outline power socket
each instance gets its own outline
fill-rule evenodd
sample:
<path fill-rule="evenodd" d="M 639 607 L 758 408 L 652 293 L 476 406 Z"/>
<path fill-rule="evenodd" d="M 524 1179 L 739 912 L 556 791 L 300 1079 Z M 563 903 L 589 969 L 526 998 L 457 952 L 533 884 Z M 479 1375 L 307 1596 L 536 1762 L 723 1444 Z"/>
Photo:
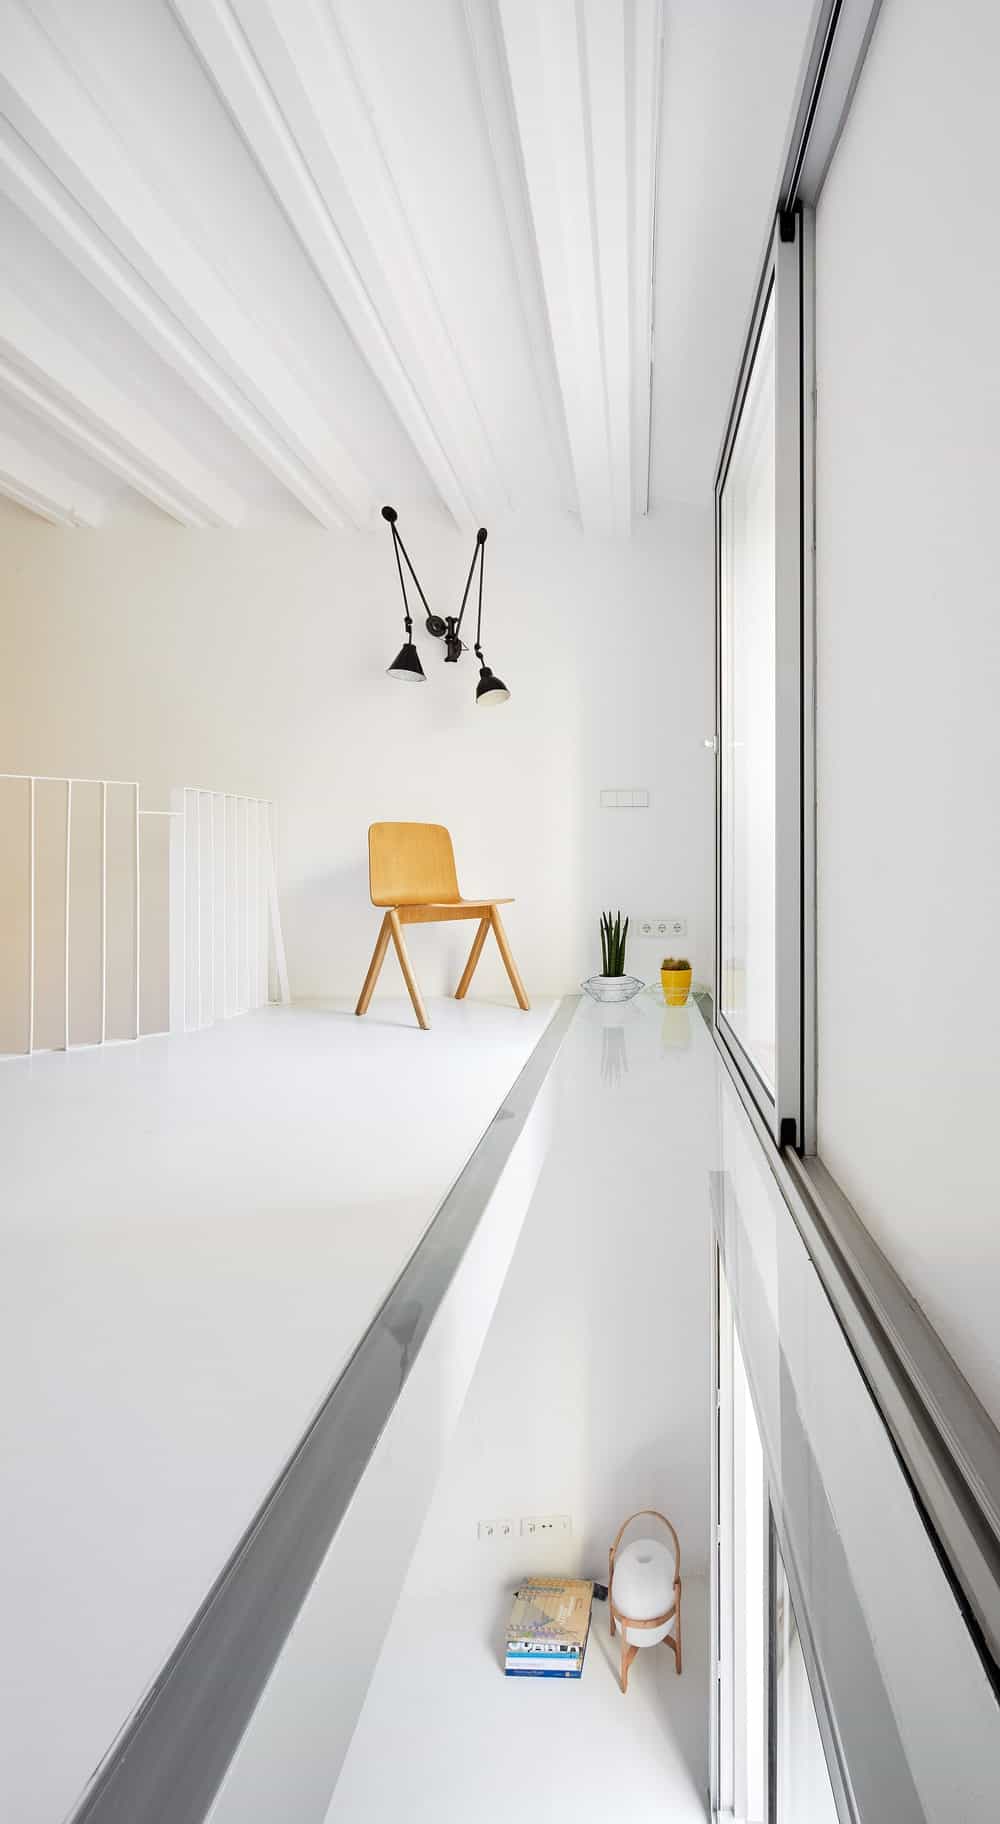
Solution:
<path fill-rule="evenodd" d="M 645 915 L 639 919 L 635 928 L 638 936 L 659 941 L 687 937 L 687 919 L 677 915 Z"/>
<path fill-rule="evenodd" d="M 514 1530 L 512 1521 L 507 1518 L 497 1520 L 479 1520 L 477 1527 L 477 1537 L 484 1541 L 507 1540 L 513 1537 Z"/>
<path fill-rule="evenodd" d="M 539 1517 L 522 1517 L 520 1523 L 520 1532 L 522 1537 L 548 1538 L 557 1537 L 568 1537 L 572 1531 L 570 1515 L 551 1515 Z"/>

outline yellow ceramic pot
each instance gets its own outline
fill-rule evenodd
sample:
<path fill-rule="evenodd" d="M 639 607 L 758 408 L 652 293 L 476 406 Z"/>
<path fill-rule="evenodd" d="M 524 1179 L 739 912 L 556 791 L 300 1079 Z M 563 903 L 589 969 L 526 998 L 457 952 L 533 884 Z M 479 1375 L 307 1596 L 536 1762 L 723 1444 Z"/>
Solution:
<path fill-rule="evenodd" d="M 692 973 L 691 968 L 681 970 L 673 970 L 661 969 L 661 981 L 667 1005 L 677 1007 L 685 1005 L 691 989 Z"/>

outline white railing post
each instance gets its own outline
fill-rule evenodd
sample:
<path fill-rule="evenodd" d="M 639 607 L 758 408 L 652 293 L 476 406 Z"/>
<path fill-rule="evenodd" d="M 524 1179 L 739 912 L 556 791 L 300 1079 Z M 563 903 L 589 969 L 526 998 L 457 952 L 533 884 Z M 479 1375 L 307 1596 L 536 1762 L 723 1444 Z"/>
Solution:
<path fill-rule="evenodd" d="M 29 1055 L 34 1049 L 35 1003 L 36 890 L 36 782 L 33 775 L 29 781 L 29 936 L 27 1049 Z"/>
<path fill-rule="evenodd" d="M 73 779 L 66 779 L 65 872 L 64 879 L 64 1050 L 70 1049 L 70 945 L 72 797 Z"/>

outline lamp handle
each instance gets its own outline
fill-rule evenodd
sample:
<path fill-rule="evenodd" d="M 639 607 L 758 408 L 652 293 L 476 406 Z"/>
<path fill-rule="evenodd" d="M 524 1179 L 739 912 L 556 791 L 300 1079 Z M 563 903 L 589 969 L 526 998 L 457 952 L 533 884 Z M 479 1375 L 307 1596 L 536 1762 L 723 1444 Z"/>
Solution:
<path fill-rule="evenodd" d="M 624 1521 L 615 1538 L 609 1553 L 609 1586 L 612 1578 L 615 1555 L 627 1528 L 634 1520 L 646 1516 L 658 1519 L 669 1533 L 673 1542 L 675 1561 L 675 1583 L 680 1577 L 681 1556 L 679 1540 L 675 1529 L 667 1517 L 660 1510 L 642 1509 L 633 1513 Z"/>

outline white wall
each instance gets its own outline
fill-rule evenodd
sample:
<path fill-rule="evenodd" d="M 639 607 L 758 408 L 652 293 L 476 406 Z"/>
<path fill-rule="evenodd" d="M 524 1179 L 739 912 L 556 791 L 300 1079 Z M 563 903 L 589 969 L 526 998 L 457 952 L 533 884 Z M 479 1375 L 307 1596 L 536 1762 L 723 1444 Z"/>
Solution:
<path fill-rule="evenodd" d="M 1000 875 L 995 786 L 1000 764 L 1000 651 L 995 524 L 1000 452 L 1000 260 L 995 121 L 1000 62 L 1000 12 L 986 0 L 949 10 L 930 0 L 885 0 L 852 111 L 817 211 L 818 486 L 819 1150 L 999 1421 L 1000 1333 L 995 1314 L 1000 1268 L 1000 1167 L 994 1136 L 1000 1079 L 997 1032 Z"/>
<path fill-rule="evenodd" d="M 602 906 L 686 915 L 695 973 L 710 975 L 712 763 L 701 742 L 712 726 L 710 514 L 688 506 L 657 513 L 626 542 L 592 543 L 565 522 L 546 532 L 495 533 L 487 547 L 484 651 L 513 694 L 502 710 L 476 710 L 474 657 L 445 671 L 441 646 L 420 636 L 428 686 L 402 687 L 383 676 L 402 639 L 398 586 L 387 531 L 340 538 L 296 520 L 242 532 L 189 533 L 145 512 L 95 533 L 58 531 L 11 507 L 0 510 L 5 557 L 0 608 L 0 769 L 138 777 L 149 804 L 166 803 L 169 786 L 183 782 L 272 795 L 280 802 L 283 912 L 294 994 L 357 993 L 378 925 L 367 898 L 366 826 L 378 818 L 440 820 L 453 829 L 463 891 L 516 895 L 506 923 L 530 993 L 568 990 L 600 964 L 596 921 Z M 472 542 L 440 519 L 408 522 L 402 530 L 432 605 L 457 610 Z M 467 949 L 468 926 L 419 930 L 411 946 L 426 991 L 453 989 Z M 601 786 L 648 786 L 650 811 L 600 811 Z M 508 991 L 490 945 L 476 980 L 477 992 Z M 657 945 L 633 946 L 629 965 L 650 977 L 660 965 Z M 394 960 L 383 981 L 398 992 Z"/>

